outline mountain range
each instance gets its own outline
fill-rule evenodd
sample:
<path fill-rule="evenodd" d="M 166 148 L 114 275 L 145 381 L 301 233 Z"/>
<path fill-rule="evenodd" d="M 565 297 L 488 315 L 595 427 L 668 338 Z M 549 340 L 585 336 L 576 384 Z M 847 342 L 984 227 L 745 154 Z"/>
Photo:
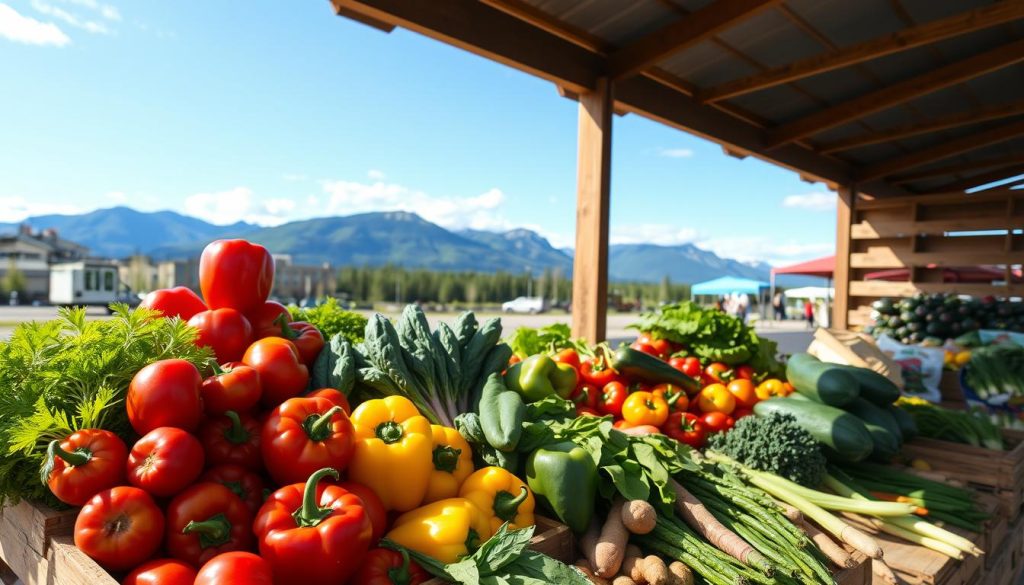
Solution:
<path fill-rule="evenodd" d="M 197 257 L 207 242 L 219 238 L 242 237 L 268 247 L 274 253 L 289 254 L 297 264 L 330 262 L 333 266 L 390 264 L 439 270 L 495 272 L 501 270 L 515 272 L 554 269 L 568 275 L 572 269 L 572 252 L 555 248 L 539 234 L 525 229 L 496 232 L 473 230 L 451 231 L 407 211 L 374 212 L 345 216 L 322 217 L 267 227 L 241 222 L 229 225 L 217 225 L 172 211 L 142 212 L 126 207 L 116 207 L 75 215 L 46 215 L 31 217 L 23 221 L 36 229 L 55 228 L 61 237 L 88 246 L 93 255 L 120 258 L 141 252 L 159 260 Z M 770 268 L 766 263 L 750 264 L 717 256 L 692 244 L 665 246 L 650 244 L 612 244 L 609 251 L 609 271 L 612 279 L 654 282 L 668 276 L 673 282 L 692 283 L 727 275 L 767 281 Z M 13 232 L 19 224 L 0 224 L 0 233 Z"/>

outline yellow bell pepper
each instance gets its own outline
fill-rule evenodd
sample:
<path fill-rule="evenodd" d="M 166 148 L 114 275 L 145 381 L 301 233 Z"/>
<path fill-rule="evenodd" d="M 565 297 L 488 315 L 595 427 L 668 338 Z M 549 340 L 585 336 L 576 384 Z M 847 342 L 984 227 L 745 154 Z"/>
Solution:
<path fill-rule="evenodd" d="M 350 416 L 354 429 L 354 453 L 348 469 L 349 479 L 370 487 L 381 499 L 386 509 L 403 512 L 414 509 L 422 503 L 427 491 L 433 467 L 432 457 L 433 439 L 429 421 L 421 415 L 410 400 L 399 395 L 364 402 Z"/>
<path fill-rule="evenodd" d="M 473 552 L 484 542 L 493 535 L 487 515 L 472 502 L 463 498 L 449 498 L 429 504 L 405 513 L 396 519 L 391 530 L 385 537 L 403 546 L 432 557 L 444 563 L 452 563 Z"/>
<path fill-rule="evenodd" d="M 470 500 L 488 516 L 492 532 L 496 532 L 505 521 L 509 522 L 509 529 L 519 529 L 535 524 L 534 516 L 535 500 L 533 493 L 525 483 L 515 475 L 500 467 L 487 467 L 476 471 L 466 479 L 459 491 L 459 496 Z"/>
<path fill-rule="evenodd" d="M 473 471 L 472 452 L 469 445 L 456 429 L 439 425 L 432 425 L 433 447 L 433 470 L 431 474 L 426 495 L 424 499 L 424 504 L 458 496 L 459 489 L 464 481 Z"/>

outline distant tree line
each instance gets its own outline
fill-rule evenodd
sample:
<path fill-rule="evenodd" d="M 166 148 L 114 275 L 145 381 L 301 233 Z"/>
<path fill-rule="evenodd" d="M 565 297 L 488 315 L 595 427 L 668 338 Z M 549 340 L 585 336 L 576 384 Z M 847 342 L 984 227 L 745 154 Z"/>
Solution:
<path fill-rule="evenodd" d="M 545 269 L 541 274 L 501 272 L 441 271 L 422 269 L 409 269 L 392 265 L 376 267 L 344 267 L 339 269 L 337 284 L 338 294 L 356 302 L 392 302 L 405 303 L 412 302 L 477 305 L 502 303 L 520 296 L 544 297 L 554 304 L 567 304 L 572 296 L 572 282 L 558 269 Z M 620 303 L 647 306 L 689 298 L 689 285 L 672 283 L 667 276 L 659 283 L 633 282 L 609 282 L 609 293 Z"/>

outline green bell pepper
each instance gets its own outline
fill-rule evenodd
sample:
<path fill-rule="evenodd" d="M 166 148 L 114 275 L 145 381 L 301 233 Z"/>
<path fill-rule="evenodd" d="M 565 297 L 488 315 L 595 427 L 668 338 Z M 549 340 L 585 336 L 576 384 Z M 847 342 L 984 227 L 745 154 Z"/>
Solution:
<path fill-rule="evenodd" d="M 577 371 L 570 365 L 554 361 L 549 356 L 542 354 L 536 354 L 506 369 L 505 382 L 508 388 L 519 393 L 527 403 L 541 400 L 546 397 L 555 394 L 563 398 L 568 398 L 575 389 L 577 382 Z"/>
<path fill-rule="evenodd" d="M 598 469 L 591 456 L 586 450 L 569 441 L 564 441 L 541 447 L 529 455 L 526 465 L 526 477 L 528 485 L 540 502 L 576 533 L 581 534 L 587 529 L 593 516 L 598 485 Z"/>

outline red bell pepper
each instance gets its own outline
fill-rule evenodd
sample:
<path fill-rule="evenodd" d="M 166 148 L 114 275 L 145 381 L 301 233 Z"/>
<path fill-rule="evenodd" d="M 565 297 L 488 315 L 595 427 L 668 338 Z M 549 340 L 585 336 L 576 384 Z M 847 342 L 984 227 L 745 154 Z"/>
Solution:
<path fill-rule="evenodd" d="M 269 252 L 262 246 L 239 239 L 217 240 L 208 244 L 202 253 L 199 265 L 200 288 L 208 306 L 212 309 L 232 308 L 244 313 L 256 310 L 266 301 L 272 288 L 274 272 L 274 262 Z"/>
<path fill-rule="evenodd" d="M 339 474 L 335 469 L 325 468 L 312 473 L 305 485 L 300 483 L 289 485 L 274 492 L 260 510 L 254 523 L 254 530 L 259 541 L 259 552 L 272 566 L 275 585 L 333 585 L 346 582 L 360 567 L 370 546 L 372 528 L 359 497 L 338 486 L 322 484 L 321 480 L 328 475 L 338 480 Z"/>
<path fill-rule="evenodd" d="M 405 549 L 399 551 L 383 548 L 376 548 L 368 552 L 360 570 L 353 581 L 360 585 L 418 585 L 432 578 L 425 570 L 414 561 L 410 560 L 408 553 Z"/>
<path fill-rule="evenodd" d="M 674 412 L 669 417 L 662 429 L 664 434 L 680 442 L 688 445 L 693 448 L 700 448 L 704 446 L 706 439 L 707 432 L 703 421 L 696 415 L 692 413 Z"/>
<path fill-rule="evenodd" d="M 209 419 L 201 428 L 198 435 L 204 449 L 206 465 L 211 466 L 228 463 L 240 465 L 254 471 L 262 471 L 263 465 L 260 443 L 261 426 L 258 420 L 249 415 L 228 411 L 224 415 Z"/>
<path fill-rule="evenodd" d="M 552 360 L 559 363 L 565 363 L 571 366 L 578 371 L 581 365 L 580 357 L 577 351 L 572 348 L 567 348 L 557 352 L 552 356 Z"/>
<path fill-rule="evenodd" d="M 337 406 L 341 406 L 344 412 L 348 415 L 350 415 L 352 410 L 351 406 L 346 396 L 340 391 L 334 388 L 322 388 L 313 391 L 305 395 L 306 398 L 318 397 L 327 399 Z"/>
<path fill-rule="evenodd" d="M 372 528 L 372 543 L 377 543 L 386 532 L 389 526 L 388 513 L 381 498 L 369 487 L 363 484 L 353 481 L 345 481 L 338 484 L 341 487 L 356 495 L 362 500 L 364 509 L 371 522 Z"/>
<path fill-rule="evenodd" d="M 192 290 L 183 286 L 173 287 L 174 288 L 156 290 L 147 294 L 140 304 L 140 307 L 148 308 L 159 311 L 165 317 L 178 317 L 187 322 L 194 314 L 208 310 L 208 308 L 201 298 Z"/>
<path fill-rule="evenodd" d="M 293 398 L 284 402 L 270 413 L 262 428 L 262 454 L 265 466 L 273 479 L 283 485 L 305 481 L 313 472 L 326 467 L 342 470 L 346 469 L 354 451 L 354 427 L 343 409 L 324 398 Z"/>
<path fill-rule="evenodd" d="M 198 336 L 195 343 L 199 346 L 208 346 L 213 350 L 218 362 L 236 361 L 240 359 L 253 339 L 252 327 L 242 313 L 232 308 L 220 308 L 198 313 L 188 320 L 188 324 L 198 330 Z"/>
<path fill-rule="evenodd" d="M 193 585 L 274 585 L 272 570 L 269 563 L 258 555 L 248 552 L 235 551 L 218 555 L 206 563 L 200 570 Z"/>
<path fill-rule="evenodd" d="M 669 406 L 670 412 L 687 412 L 689 405 L 689 399 L 684 389 L 671 383 L 663 383 L 655 386 L 651 389 L 651 392 L 664 398 Z"/>
<path fill-rule="evenodd" d="M 291 315 L 287 308 L 279 302 L 273 301 L 266 301 L 256 309 L 247 313 L 246 316 L 253 328 L 254 339 L 281 335 L 281 330 L 278 320 L 282 316 L 286 322 L 291 321 Z"/>
<path fill-rule="evenodd" d="M 125 478 L 125 468 L 128 455 L 127 446 L 119 437 L 110 431 L 99 429 L 84 429 L 75 432 L 62 441 L 55 440 L 51 441 L 41 475 L 53 494 L 64 503 L 74 506 L 82 506 L 98 492 L 123 484 Z"/>
<path fill-rule="evenodd" d="M 121 486 L 99 492 L 83 506 L 76 519 L 74 530 L 74 545 L 109 570 L 119 571 L 132 569 L 152 556 L 160 547 L 164 532 L 164 516 L 150 495 L 137 487 Z"/>
<path fill-rule="evenodd" d="M 211 415 L 222 414 L 228 411 L 245 412 L 255 408 L 258 404 L 262 393 L 259 375 L 256 369 L 239 362 L 228 362 L 221 366 L 213 364 L 214 375 L 205 379 L 200 388 L 205 412 Z"/>
<path fill-rule="evenodd" d="M 169 555 L 198 567 L 220 553 L 249 549 L 253 543 L 252 515 L 243 501 L 228 488 L 218 483 L 205 482 L 194 484 L 176 496 L 167 507 L 165 545 Z"/>
<path fill-rule="evenodd" d="M 279 316 L 277 323 L 280 328 L 281 337 L 292 341 L 298 349 L 302 362 L 311 367 L 325 344 L 323 336 L 319 329 L 313 324 L 299 321 L 290 322 L 283 316 Z"/>
<path fill-rule="evenodd" d="M 256 369 L 259 375 L 262 388 L 261 402 L 265 407 L 272 408 L 288 399 L 299 395 L 305 390 L 309 380 L 309 370 L 301 361 L 299 352 L 293 343 L 282 338 L 268 337 L 257 341 L 250 345 L 242 359 L 242 362 Z"/>
<path fill-rule="evenodd" d="M 607 384 L 618 379 L 618 373 L 612 367 L 612 366 L 602 353 L 596 357 L 583 361 L 580 366 L 579 373 L 583 381 L 602 388 Z"/>
<path fill-rule="evenodd" d="M 238 465 L 232 464 L 223 464 L 209 468 L 197 481 L 218 483 L 225 486 L 241 499 L 254 517 L 263 503 L 265 483 L 262 476 L 257 473 Z"/>
<path fill-rule="evenodd" d="M 600 390 L 593 384 L 583 383 L 578 385 L 574 392 L 570 396 L 570 400 L 574 402 L 577 407 L 582 407 L 596 409 L 599 403 L 601 394 Z"/>

